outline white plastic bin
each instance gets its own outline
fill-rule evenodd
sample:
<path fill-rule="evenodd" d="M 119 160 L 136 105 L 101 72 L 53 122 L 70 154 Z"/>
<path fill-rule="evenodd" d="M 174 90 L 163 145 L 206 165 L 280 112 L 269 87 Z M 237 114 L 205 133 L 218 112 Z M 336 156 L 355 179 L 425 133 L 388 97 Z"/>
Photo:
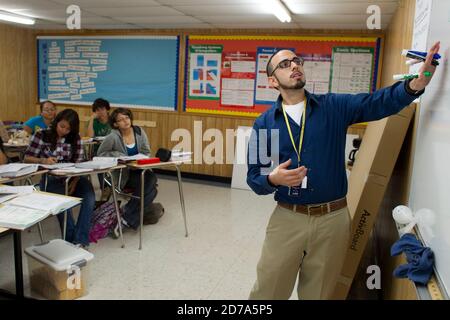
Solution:
<path fill-rule="evenodd" d="M 61 239 L 55 239 L 40 245 L 35 245 L 24 250 L 27 255 L 31 290 L 38 293 L 47 299 L 56 300 L 72 300 L 83 296 L 87 294 L 88 272 L 88 262 L 94 258 L 93 254 L 83 249 Z"/>

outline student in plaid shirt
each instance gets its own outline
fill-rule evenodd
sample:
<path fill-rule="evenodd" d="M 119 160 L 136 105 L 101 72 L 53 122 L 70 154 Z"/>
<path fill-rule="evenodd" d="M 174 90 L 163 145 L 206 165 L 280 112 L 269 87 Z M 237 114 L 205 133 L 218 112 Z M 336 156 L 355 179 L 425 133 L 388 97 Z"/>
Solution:
<path fill-rule="evenodd" d="M 83 149 L 79 132 L 79 118 L 77 112 L 71 109 L 65 109 L 58 114 L 48 129 L 36 132 L 31 139 L 30 145 L 27 149 L 25 155 L 24 162 L 42 164 L 52 164 L 64 162 L 79 162 L 83 161 Z M 87 177 L 73 177 L 69 183 L 69 195 L 83 199 L 76 225 L 71 213 L 68 214 L 66 237 L 67 241 L 87 247 L 89 244 L 89 234 L 90 222 L 95 203 L 95 194 L 92 186 Z M 65 193 L 64 179 L 57 177 L 49 176 L 46 191 L 61 194 Z M 63 228 L 64 216 L 60 214 L 58 218 L 62 230 Z M 45 186 L 44 179 L 41 179 L 41 190 L 44 190 Z"/>

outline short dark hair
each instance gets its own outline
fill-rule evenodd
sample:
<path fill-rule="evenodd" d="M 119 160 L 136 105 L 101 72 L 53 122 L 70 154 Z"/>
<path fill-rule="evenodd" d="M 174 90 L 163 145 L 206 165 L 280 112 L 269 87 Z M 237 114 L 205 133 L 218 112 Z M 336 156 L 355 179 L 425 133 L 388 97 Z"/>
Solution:
<path fill-rule="evenodd" d="M 114 124 L 117 122 L 117 116 L 121 114 L 129 117 L 131 121 L 132 124 L 133 120 L 133 116 L 131 110 L 127 108 L 122 108 L 122 107 L 114 110 L 111 114 L 109 118 L 109 121 L 111 128 L 115 128 Z"/>
<path fill-rule="evenodd" d="M 272 74 L 274 71 L 275 67 L 271 63 L 274 56 L 278 54 L 280 51 L 287 50 L 291 51 L 290 49 L 286 48 L 278 48 L 270 57 L 267 63 L 266 68 L 266 73 L 267 77 L 272 76 Z"/>
<path fill-rule="evenodd" d="M 50 103 L 51 104 L 55 107 L 56 107 L 55 103 L 53 103 L 53 102 L 49 100 L 46 100 L 40 103 L 40 110 L 42 113 L 43 108 L 46 103 Z"/>
<path fill-rule="evenodd" d="M 92 107 L 92 111 L 94 112 L 101 108 L 104 108 L 109 111 L 110 109 L 110 105 L 109 101 L 106 100 L 102 98 L 97 98 L 93 103 Z"/>

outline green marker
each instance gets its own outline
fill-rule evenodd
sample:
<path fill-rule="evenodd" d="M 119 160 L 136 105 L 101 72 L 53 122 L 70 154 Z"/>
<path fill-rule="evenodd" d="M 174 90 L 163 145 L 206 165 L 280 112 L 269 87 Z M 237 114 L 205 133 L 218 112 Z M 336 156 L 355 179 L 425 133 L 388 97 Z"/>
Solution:
<path fill-rule="evenodd" d="M 393 79 L 396 80 L 406 80 L 410 79 L 417 78 L 419 77 L 419 73 L 414 73 L 416 74 L 401 74 L 393 75 Z M 425 75 L 423 76 L 430 77 L 432 74 L 433 73 L 426 71 L 422 73 Z"/>

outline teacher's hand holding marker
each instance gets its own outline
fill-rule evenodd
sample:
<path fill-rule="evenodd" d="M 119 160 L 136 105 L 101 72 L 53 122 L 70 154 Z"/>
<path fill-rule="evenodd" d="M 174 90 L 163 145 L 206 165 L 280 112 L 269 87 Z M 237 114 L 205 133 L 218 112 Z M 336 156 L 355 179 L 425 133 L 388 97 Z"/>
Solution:
<path fill-rule="evenodd" d="M 431 47 L 427 54 L 420 55 L 415 52 L 414 54 L 410 53 L 415 51 L 407 51 L 406 56 L 422 62 L 424 62 L 417 74 L 403 75 L 394 75 L 394 80 L 403 80 L 412 79 L 409 84 L 410 89 L 417 92 L 422 90 L 428 85 L 432 78 L 438 64 L 437 59 L 441 58 L 438 52 L 440 48 L 440 42 L 438 41 Z"/>

